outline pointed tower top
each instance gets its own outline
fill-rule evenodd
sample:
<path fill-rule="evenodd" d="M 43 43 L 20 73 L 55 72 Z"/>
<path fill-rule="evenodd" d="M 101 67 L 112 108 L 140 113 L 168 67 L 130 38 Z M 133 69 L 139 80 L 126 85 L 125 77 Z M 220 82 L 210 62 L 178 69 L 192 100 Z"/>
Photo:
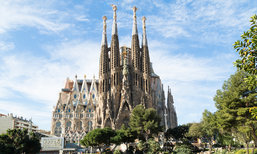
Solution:
<path fill-rule="evenodd" d="M 146 19 L 145 15 L 142 19 L 143 25 L 143 39 L 142 44 L 143 46 L 147 46 L 147 42 L 146 31 L 146 26 L 145 23 Z"/>
<path fill-rule="evenodd" d="M 136 6 L 135 6 L 131 9 L 133 9 L 134 14 L 134 16 L 137 10 Z"/>
<path fill-rule="evenodd" d="M 117 6 L 113 4 L 111 5 L 114 11 L 118 10 L 117 9 Z"/>
<path fill-rule="evenodd" d="M 104 46 L 102 45 L 107 45 L 107 41 L 106 30 L 106 22 L 107 18 L 105 15 L 103 18 L 103 29 L 102 40 L 101 45 Z"/>
<path fill-rule="evenodd" d="M 133 24 L 132 35 L 138 34 L 137 27 L 136 13 L 137 9 L 134 5 L 133 10 Z"/>
<path fill-rule="evenodd" d="M 77 92 L 79 91 L 77 80 L 77 75 L 75 75 L 75 80 L 72 91 Z"/>
<path fill-rule="evenodd" d="M 84 79 L 86 79 L 86 74 L 84 74 Z"/>
<path fill-rule="evenodd" d="M 117 17 L 116 13 L 117 7 L 117 6 L 113 4 L 111 5 L 112 7 L 114 12 L 113 17 L 113 22 L 112 31 L 112 35 L 116 35 L 115 34 L 117 35 L 117 21 L 116 23 Z"/>

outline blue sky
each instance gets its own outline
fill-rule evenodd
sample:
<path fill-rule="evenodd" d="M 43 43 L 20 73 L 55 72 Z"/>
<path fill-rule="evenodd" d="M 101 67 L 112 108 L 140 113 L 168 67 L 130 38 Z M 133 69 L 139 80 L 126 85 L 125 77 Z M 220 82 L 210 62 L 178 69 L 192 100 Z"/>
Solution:
<path fill-rule="evenodd" d="M 34 123 L 42 129 L 50 130 L 52 110 L 58 99 L 58 94 L 63 86 L 67 76 L 73 79 L 76 73 L 80 79 L 86 74 L 88 78 L 92 78 L 94 74 L 98 77 L 98 70 L 102 29 L 102 16 L 108 16 L 107 25 L 108 43 L 110 44 L 111 37 L 112 11 L 111 4 L 116 4 L 118 8 L 117 15 L 120 44 L 130 46 L 131 42 L 133 12 L 132 7 L 137 6 L 138 30 L 141 38 L 142 30 L 141 17 L 146 16 L 146 28 L 151 59 L 155 72 L 161 77 L 166 91 L 169 84 L 173 93 L 179 124 L 191 122 L 198 122 L 204 109 L 215 111 L 213 99 L 217 89 L 220 89 L 223 83 L 236 70 L 232 64 L 238 57 L 232 46 L 235 41 L 239 39 L 242 33 L 249 28 L 249 20 L 252 15 L 257 13 L 257 0 L 174 0 L 170 1 L 158 0 L 142 0 L 138 1 L 124 0 L 85 0 L 68 1 L 60 0 L 14 0 L 10 1 L 0 0 L 0 113 L 13 113 L 28 119 L 32 117 Z"/>

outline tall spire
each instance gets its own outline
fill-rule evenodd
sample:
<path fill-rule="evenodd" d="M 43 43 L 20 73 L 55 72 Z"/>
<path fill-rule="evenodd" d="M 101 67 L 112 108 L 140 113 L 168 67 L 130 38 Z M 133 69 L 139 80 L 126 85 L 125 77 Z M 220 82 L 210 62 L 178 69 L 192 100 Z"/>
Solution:
<path fill-rule="evenodd" d="M 102 45 L 107 45 L 107 41 L 106 28 L 106 22 L 107 18 L 105 15 L 103 18 L 103 27 L 102 40 L 101 45 L 104 46 Z"/>
<path fill-rule="evenodd" d="M 150 59 L 148 47 L 147 43 L 146 30 L 146 24 L 145 26 L 146 17 L 143 17 L 142 20 L 143 29 L 142 46 L 142 55 L 143 53 L 142 62 L 143 72 L 148 75 L 149 78 L 151 72 L 150 67 L 151 69 L 150 64 Z M 148 79 L 144 78 L 146 79 L 144 80 L 150 80 Z M 148 86 L 149 88 L 149 85 Z"/>
<path fill-rule="evenodd" d="M 120 59 L 119 50 L 119 43 L 117 29 L 117 22 L 116 24 L 117 17 L 116 13 L 117 7 L 116 5 L 112 5 L 113 11 L 114 11 L 113 20 L 112 34 L 111 47 L 111 69 L 118 68 L 120 63 L 119 57 Z"/>
<path fill-rule="evenodd" d="M 147 46 L 147 42 L 146 31 L 146 26 L 145 23 L 146 19 L 145 15 L 142 19 L 143 25 L 143 39 L 142 44 L 143 46 Z"/>
<path fill-rule="evenodd" d="M 103 31 L 102 38 L 101 47 L 100 62 L 99 69 L 100 67 L 99 71 L 99 75 L 100 77 L 105 73 L 108 71 L 108 45 L 107 41 L 106 26 L 106 22 L 107 18 L 105 15 L 103 18 Z"/>
<path fill-rule="evenodd" d="M 113 20 L 112 31 L 112 35 L 118 35 L 117 28 L 117 17 L 116 13 L 117 7 L 116 5 L 112 5 L 113 11 L 114 11 L 113 14 Z"/>
<path fill-rule="evenodd" d="M 132 38 L 131 50 L 132 56 L 132 64 L 135 70 L 136 70 L 140 71 L 141 69 L 140 63 L 141 65 L 140 49 L 138 36 L 137 29 L 136 12 L 137 9 L 134 5 L 133 10 L 133 21 Z"/>
<path fill-rule="evenodd" d="M 133 24 L 132 35 L 138 34 L 137 28 L 137 24 L 136 13 L 137 9 L 134 5 L 133 10 Z"/>

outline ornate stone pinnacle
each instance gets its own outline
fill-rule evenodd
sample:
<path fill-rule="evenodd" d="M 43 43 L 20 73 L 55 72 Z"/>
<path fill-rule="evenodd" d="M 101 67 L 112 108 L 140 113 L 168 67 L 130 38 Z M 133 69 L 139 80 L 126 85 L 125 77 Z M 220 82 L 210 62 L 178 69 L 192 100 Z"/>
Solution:
<path fill-rule="evenodd" d="M 103 16 L 103 29 L 105 33 L 106 31 L 106 23 L 107 17 L 105 16 Z"/>
<path fill-rule="evenodd" d="M 106 21 L 107 19 L 107 17 L 105 16 L 103 16 L 103 20 Z"/>
<path fill-rule="evenodd" d="M 86 74 L 84 74 L 84 78 L 86 79 Z"/>
<path fill-rule="evenodd" d="M 134 13 L 135 14 L 137 10 L 136 6 L 135 6 L 132 8 Z"/>
<path fill-rule="evenodd" d="M 113 11 L 115 11 L 116 13 L 117 7 L 117 6 L 113 4 L 111 5 L 113 9 Z"/>
<path fill-rule="evenodd" d="M 142 17 L 143 27 L 143 31 L 145 31 L 146 27 L 145 23 L 146 19 L 146 17 L 144 16 Z"/>
<path fill-rule="evenodd" d="M 127 55 L 127 51 L 126 50 L 122 52 L 124 53 L 122 53 L 124 56 L 125 58 Z"/>
<path fill-rule="evenodd" d="M 133 19 L 136 20 L 136 13 L 137 9 L 134 5 L 133 10 Z"/>
<path fill-rule="evenodd" d="M 112 7 L 114 12 L 113 18 L 115 21 L 117 17 L 116 14 L 117 6 L 113 4 L 112 3 Z"/>
<path fill-rule="evenodd" d="M 145 24 L 146 19 L 145 15 L 144 17 L 143 15 L 142 20 Z"/>

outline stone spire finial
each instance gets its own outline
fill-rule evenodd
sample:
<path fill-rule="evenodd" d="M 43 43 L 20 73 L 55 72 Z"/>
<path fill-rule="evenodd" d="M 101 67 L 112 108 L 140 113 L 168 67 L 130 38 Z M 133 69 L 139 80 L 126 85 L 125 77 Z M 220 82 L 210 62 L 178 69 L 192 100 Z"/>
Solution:
<path fill-rule="evenodd" d="M 77 77 L 77 73 L 75 76 L 75 80 L 72 91 L 78 92 L 79 88 L 78 89 Z"/>
<path fill-rule="evenodd" d="M 103 16 L 103 29 L 102 40 L 101 45 L 107 45 L 107 41 L 106 30 L 106 23 L 107 17 L 105 16 Z"/>
<path fill-rule="evenodd" d="M 133 9 L 134 17 L 135 20 L 136 14 L 137 9 L 135 5 L 132 9 Z"/>
<path fill-rule="evenodd" d="M 112 7 L 114 12 L 113 17 L 113 22 L 112 31 L 112 35 L 117 34 L 117 21 L 116 23 L 117 17 L 116 13 L 117 7 L 117 6 L 113 4 L 111 5 Z"/>
<path fill-rule="evenodd" d="M 145 23 L 146 19 L 145 15 L 142 19 L 143 27 L 143 39 L 142 44 L 143 46 L 147 46 L 147 42 L 146 31 L 146 26 Z"/>
<path fill-rule="evenodd" d="M 103 23 L 104 27 L 103 25 L 103 31 L 106 31 L 106 23 L 107 17 L 105 16 L 103 16 L 103 21 L 104 25 Z"/>
<path fill-rule="evenodd" d="M 137 27 L 136 13 L 137 9 L 134 5 L 133 10 L 133 24 L 132 35 L 138 34 Z"/>

